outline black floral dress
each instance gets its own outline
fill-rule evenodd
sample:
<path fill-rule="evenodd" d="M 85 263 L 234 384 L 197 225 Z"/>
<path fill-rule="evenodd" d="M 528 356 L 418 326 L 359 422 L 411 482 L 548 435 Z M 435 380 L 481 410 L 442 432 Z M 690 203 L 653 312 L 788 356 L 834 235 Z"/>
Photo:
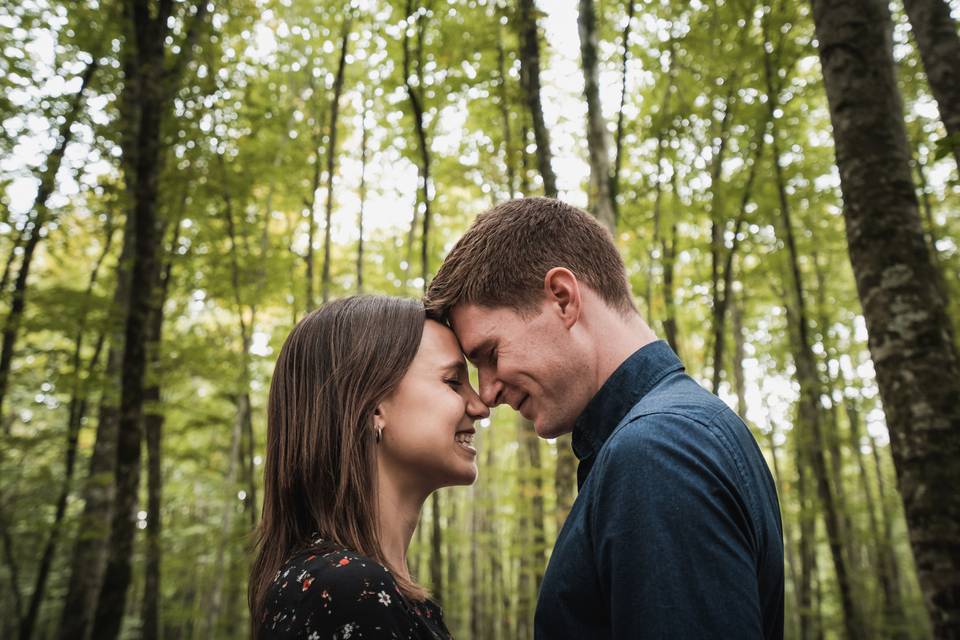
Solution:
<path fill-rule="evenodd" d="M 378 562 L 319 538 L 310 547 L 294 554 L 277 573 L 266 597 L 264 612 L 260 621 L 257 637 L 263 640 L 331 640 L 369 639 L 380 640 L 452 640 L 443 620 L 441 610 L 433 601 L 414 602 L 402 595 L 392 573 Z"/>

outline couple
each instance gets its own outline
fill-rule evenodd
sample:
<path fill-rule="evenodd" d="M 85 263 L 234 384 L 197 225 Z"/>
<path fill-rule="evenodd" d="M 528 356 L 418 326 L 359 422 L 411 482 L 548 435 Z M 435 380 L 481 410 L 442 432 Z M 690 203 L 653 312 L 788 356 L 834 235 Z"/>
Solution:
<path fill-rule="evenodd" d="M 781 638 L 783 634 L 783 553 L 781 523 L 775 487 L 758 446 L 743 422 L 724 403 L 689 378 L 669 345 L 658 340 L 633 306 L 624 265 L 608 232 L 588 214 L 553 199 L 527 198 L 511 201 L 480 215 L 447 257 L 422 302 L 381 296 L 358 296 L 330 303 L 309 314 L 292 330 L 279 355 L 269 395 L 264 507 L 249 590 L 254 635 L 261 639 L 450 638 L 440 610 L 408 571 L 405 555 L 426 497 L 443 486 L 472 484 L 477 476 L 474 422 L 489 415 L 489 408 L 505 402 L 532 422 L 539 437 L 552 438 L 572 431 L 579 493 L 555 545 L 542 582 L 535 617 L 537 639 L 674 638 Z M 479 395 L 470 385 L 464 354 L 478 369 Z"/>

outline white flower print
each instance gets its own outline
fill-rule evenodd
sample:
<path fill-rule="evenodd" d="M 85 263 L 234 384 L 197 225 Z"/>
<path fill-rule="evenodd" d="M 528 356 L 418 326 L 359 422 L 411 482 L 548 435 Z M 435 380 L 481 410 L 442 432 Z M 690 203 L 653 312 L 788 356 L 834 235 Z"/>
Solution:
<path fill-rule="evenodd" d="M 378 596 L 379 602 L 385 606 L 389 605 L 391 601 L 390 595 L 383 591 L 379 591 Z"/>
<path fill-rule="evenodd" d="M 308 636 L 307 640 L 319 640 L 320 637 L 318 631 L 314 631 Z"/>

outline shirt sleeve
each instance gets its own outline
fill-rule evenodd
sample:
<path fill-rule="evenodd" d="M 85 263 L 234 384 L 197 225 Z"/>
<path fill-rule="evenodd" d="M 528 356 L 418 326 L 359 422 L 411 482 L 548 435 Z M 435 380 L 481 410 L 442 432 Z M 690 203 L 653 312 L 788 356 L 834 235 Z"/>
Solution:
<path fill-rule="evenodd" d="M 308 557 L 293 566 L 281 585 L 281 596 L 266 622 L 270 631 L 261 637 L 273 640 L 337 640 L 361 637 L 367 639 L 403 639 L 415 637 L 415 622 L 401 596 L 395 580 L 383 566 L 350 552 L 338 552 Z"/>
<path fill-rule="evenodd" d="M 613 435 L 593 472 L 600 472 L 590 516 L 596 567 L 609 607 L 612 637 L 657 638 L 763 638 L 756 560 L 757 543 L 749 509 L 740 488 L 744 481 L 721 431 L 679 415 L 657 414 L 639 418 Z"/>

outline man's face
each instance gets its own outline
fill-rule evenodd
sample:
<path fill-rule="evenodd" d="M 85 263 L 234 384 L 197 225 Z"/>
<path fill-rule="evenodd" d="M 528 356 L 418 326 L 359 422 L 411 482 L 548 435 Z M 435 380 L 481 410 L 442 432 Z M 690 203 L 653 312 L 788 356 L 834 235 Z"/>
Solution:
<path fill-rule="evenodd" d="M 511 309 L 482 307 L 472 304 L 458 305 L 450 312 L 451 324 L 466 356 L 478 369 L 480 399 L 489 407 L 507 403 L 533 424 L 538 436 L 545 438 L 553 438 L 572 431 L 575 421 L 594 393 L 590 386 L 591 375 L 585 365 L 582 350 L 570 331 L 553 311 L 549 302 L 545 302 L 537 316 L 525 318 Z"/>

